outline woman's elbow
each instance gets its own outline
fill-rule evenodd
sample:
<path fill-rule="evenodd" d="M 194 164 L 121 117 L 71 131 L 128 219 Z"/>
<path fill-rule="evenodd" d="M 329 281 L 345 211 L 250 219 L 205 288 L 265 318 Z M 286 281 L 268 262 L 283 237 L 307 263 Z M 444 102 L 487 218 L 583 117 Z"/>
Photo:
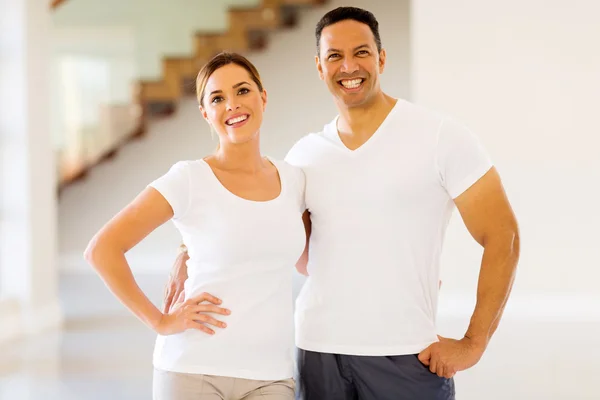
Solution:
<path fill-rule="evenodd" d="M 96 237 L 94 237 L 88 244 L 83 254 L 84 259 L 93 267 L 96 268 L 96 262 L 98 258 L 98 254 L 99 250 L 98 241 Z"/>
<path fill-rule="evenodd" d="M 95 236 L 88 244 L 83 254 L 85 260 L 97 271 L 102 268 L 102 262 L 101 260 L 106 258 L 106 255 L 112 253 L 112 248 L 116 249 L 117 248 L 103 237 L 101 236 Z"/>

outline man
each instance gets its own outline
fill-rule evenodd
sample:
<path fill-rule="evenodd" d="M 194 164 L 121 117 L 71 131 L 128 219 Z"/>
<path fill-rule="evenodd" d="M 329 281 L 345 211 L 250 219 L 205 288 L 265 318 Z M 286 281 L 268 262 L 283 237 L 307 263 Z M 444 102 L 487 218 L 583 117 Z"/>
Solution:
<path fill-rule="evenodd" d="M 298 347 L 299 396 L 305 399 L 342 400 L 347 399 L 376 400 L 455 399 L 453 375 L 478 363 L 497 327 L 512 286 L 519 254 L 518 227 L 498 174 L 476 138 L 460 124 L 404 101 L 390 97 L 381 90 L 379 78 L 386 64 L 386 51 L 382 48 L 376 18 L 370 13 L 359 8 L 341 7 L 326 14 L 317 25 L 317 70 L 334 98 L 339 114 L 322 132 L 304 137 L 291 150 L 286 159 L 290 163 L 302 167 L 306 175 L 306 213 L 307 247 L 297 266 L 308 278 L 297 301 L 296 322 L 296 343 Z M 439 262 L 445 230 L 454 206 L 458 209 L 471 235 L 484 249 L 479 278 L 476 307 L 463 338 L 456 340 L 437 336 L 435 325 L 438 294 Z M 186 274 L 183 253 L 177 260 L 166 306 L 181 290 Z"/>

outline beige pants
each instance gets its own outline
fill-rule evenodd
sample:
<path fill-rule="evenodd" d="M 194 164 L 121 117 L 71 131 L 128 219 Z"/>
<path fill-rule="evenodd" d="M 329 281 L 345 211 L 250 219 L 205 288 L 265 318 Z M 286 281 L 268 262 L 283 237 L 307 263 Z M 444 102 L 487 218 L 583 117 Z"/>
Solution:
<path fill-rule="evenodd" d="M 293 379 L 274 381 L 265 381 L 196 374 L 190 374 L 165 371 L 155 369 L 153 383 L 153 400 L 256 400 L 260 399 L 271 400 L 293 400 L 295 395 L 295 383 Z"/>

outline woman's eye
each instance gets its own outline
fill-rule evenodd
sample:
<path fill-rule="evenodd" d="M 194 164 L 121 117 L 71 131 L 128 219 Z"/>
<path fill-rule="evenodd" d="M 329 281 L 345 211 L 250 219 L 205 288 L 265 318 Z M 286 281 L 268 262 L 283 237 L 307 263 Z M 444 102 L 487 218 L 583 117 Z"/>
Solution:
<path fill-rule="evenodd" d="M 212 103 L 215 104 L 221 101 L 222 99 L 222 97 L 218 96 L 216 98 L 215 96 L 212 100 Z"/>
<path fill-rule="evenodd" d="M 249 89 L 245 88 L 243 88 L 239 90 L 238 94 L 245 94 L 249 93 Z"/>

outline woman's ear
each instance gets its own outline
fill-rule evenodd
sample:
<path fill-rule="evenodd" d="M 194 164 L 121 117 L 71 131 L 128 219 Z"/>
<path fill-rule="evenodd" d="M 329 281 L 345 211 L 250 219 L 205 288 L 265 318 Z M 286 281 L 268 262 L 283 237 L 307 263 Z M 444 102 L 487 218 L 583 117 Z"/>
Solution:
<path fill-rule="evenodd" d="M 199 109 L 204 119 L 210 124 L 210 122 L 208 120 L 208 116 L 206 111 L 200 104 Z"/>
<path fill-rule="evenodd" d="M 263 112 L 265 111 L 267 102 L 267 94 L 266 90 L 263 89 L 262 93 L 261 94 L 261 98 L 263 102 Z"/>

